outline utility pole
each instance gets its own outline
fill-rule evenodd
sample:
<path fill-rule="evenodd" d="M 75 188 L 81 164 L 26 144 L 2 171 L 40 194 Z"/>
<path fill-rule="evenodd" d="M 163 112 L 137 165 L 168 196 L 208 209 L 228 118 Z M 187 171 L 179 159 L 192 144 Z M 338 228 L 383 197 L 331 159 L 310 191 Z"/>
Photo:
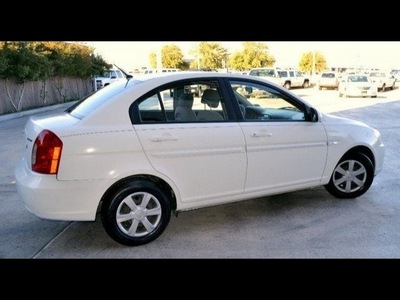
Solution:
<path fill-rule="evenodd" d="M 161 42 L 158 48 L 157 57 L 156 56 L 157 60 L 157 66 L 158 72 L 161 72 L 162 66 L 163 68 L 162 61 L 162 51 L 163 45 Z"/>
<path fill-rule="evenodd" d="M 312 57 L 312 74 L 311 79 L 312 77 L 312 81 L 314 84 L 315 70 L 316 58 L 316 54 L 315 50 L 313 50 Z"/>

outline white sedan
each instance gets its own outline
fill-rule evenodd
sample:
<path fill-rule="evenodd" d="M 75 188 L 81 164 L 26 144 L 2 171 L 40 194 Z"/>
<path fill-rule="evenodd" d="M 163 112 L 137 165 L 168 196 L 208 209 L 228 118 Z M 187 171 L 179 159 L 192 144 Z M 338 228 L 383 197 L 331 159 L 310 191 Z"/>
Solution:
<path fill-rule="evenodd" d="M 368 75 L 360 74 L 353 74 L 342 77 L 339 83 L 338 89 L 339 93 L 339 97 L 367 97 L 376 98 L 378 93 L 378 88 L 375 82 L 372 81 Z"/>
<path fill-rule="evenodd" d="M 377 86 L 378 91 L 384 92 L 387 90 L 392 90 L 395 88 L 395 84 L 396 80 L 394 76 L 390 74 L 386 74 L 385 72 L 377 71 L 373 71 L 375 72 L 370 72 L 369 75 L 370 78 Z"/>
<path fill-rule="evenodd" d="M 29 211 L 41 218 L 54 220 L 93 221 L 99 216 L 106 231 L 116 242 L 129 246 L 137 246 L 151 242 L 161 235 L 167 227 L 172 213 L 304 189 L 324 186 L 329 193 L 338 198 L 359 198 L 371 187 L 374 178 L 382 169 L 384 157 L 384 144 L 378 131 L 361 122 L 325 114 L 290 91 L 266 80 L 241 74 L 201 72 L 179 72 L 171 74 L 117 82 L 100 90 L 61 113 L 30 117 L 25 127 L 26 153 L 14 170 L 18 195 Z M 201 96 L 192 94 L 192 86 L 204 86 Z M 237 91 L 246 91 L 245 97 Z"/>

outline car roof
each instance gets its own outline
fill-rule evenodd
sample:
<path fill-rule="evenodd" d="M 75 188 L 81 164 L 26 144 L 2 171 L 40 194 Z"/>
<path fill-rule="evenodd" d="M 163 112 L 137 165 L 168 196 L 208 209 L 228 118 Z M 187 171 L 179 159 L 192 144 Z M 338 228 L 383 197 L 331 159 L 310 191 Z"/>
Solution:
<path fill-rule="evenodd" d="M 221 78 L 246 79 L 257 80 L 257 78 L 251 77 L 246 74 L 232 73 L 213 72 L 201 71 L 181 71 L 183 72 L 165 73 L 159 73 L 148 75 L 142 75 L 135 77 L 136 80 L 144 82 L 147 81 L 151 81 L 155 80 L 159 82 L 163 79 L 167 82 L 177 80 L 192 79 L 190 78 L 197 79 L 202 78 L 206 79 L 211 78 Z"/>

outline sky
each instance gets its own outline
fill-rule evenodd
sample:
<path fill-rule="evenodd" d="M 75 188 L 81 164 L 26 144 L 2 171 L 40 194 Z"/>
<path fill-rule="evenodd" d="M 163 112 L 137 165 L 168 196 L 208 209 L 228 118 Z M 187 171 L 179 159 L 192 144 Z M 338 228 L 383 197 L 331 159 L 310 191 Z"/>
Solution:
<path fill-rule="evenodd" d="M 400 42 L 396 41 L 364 41 L 344 41 L 314 42 L 288 41 L 270 42 L 266 41 L 269 53 L 275 57 L 276 61 L 275 66 L 288 67 L 297 67 L 302 54 L 312 51 L 317 51 L 321 53 L 327 61 L 329 67 L 357 67 L 389 69 L 396 68 L 400 68 Z M 184 42 L 175 41 L 167 42 L 140 42 L 136 41 L 132 42 L 125 41 L 121 42 L 114 41 L 110 42 L 99 42 L 92 41 L 84 43 L 95 48 L 95 53 L 102 56 L 107 62 L 115 64 L 129 72 L 144 67 L 149 67 L 149 54 L 153 52 L 157 53 L 165 45 L 176 45 L 180 47 L 185 58 L 193 58 L 192 53 L 196 46 L 199 42 L 195 41 L 191 42 L 186 41 Z M 242 42 L 236 41 L 230 42 L 224 41 L 219 43 L 231 53 L 242 50 Z"/>

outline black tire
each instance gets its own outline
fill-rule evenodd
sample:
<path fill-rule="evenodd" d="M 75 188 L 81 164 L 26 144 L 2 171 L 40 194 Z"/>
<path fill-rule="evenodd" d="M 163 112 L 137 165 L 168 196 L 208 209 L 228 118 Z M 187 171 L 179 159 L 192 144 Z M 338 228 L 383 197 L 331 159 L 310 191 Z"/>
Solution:
<path fill-rule="evenodd" d="M 286 82 L 284 85 L 285 88 L 289 90 L 291 89 L 291 83 L 290 82 Z"/>
<path fill-rule="evenodd" d="M 137 181 L 128 182 L 119 187 L 109 198 L 104 200 L 101 211 L 101 218 L 104 229 L 112 239 L 121 244 L 128 246 L 137 246 L 149 243 L 154 240 L 162 234 L 166 228 L 170 220 L 171 212 L 171 207 L 168 197 L 162 189 L 154 183 L 146 180 L 135 180 Z"/>
<path fill-rule="evenodd" d="M 335 168 L 331 176 L 330 182 L 324 187 L 328 192 L 335 197 L 345 199 L 355 198 L 364 194 L 370 187 L 373 181 L 374 173 L 374 167 L 370 159 L 364 153 L 353 153 L 342 158 Z"/>

